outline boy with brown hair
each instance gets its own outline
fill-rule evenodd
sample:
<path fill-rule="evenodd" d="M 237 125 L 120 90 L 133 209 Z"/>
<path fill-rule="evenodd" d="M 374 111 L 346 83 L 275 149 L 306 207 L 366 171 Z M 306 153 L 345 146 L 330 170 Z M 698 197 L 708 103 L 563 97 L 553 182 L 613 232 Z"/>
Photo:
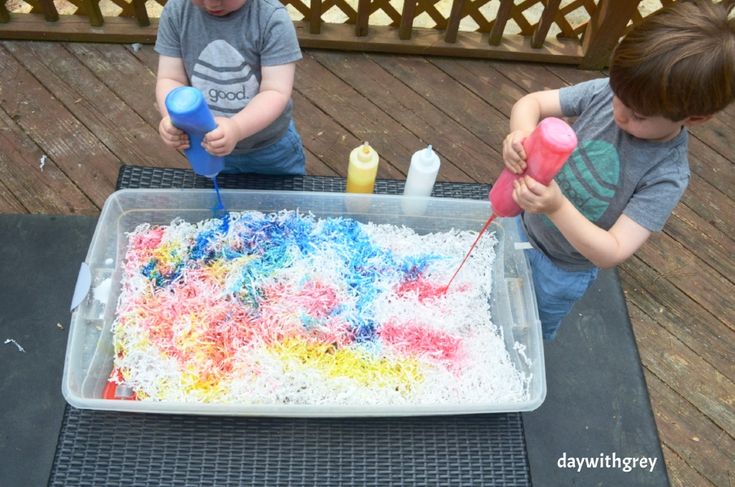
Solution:
<path fill-rule="evenodd" d="M 502 145 L 505 165 L 516 174 L 525 170 L 525 155 L 521 142 L 545 116 L 577 117 L 573 127 L 580 143 L 555 180 L 545 186 L 527 176 L 518 179 L 512 197 L 524 209 L 519 226 L 533 247 L 526 252 L 531 265 L 544 339 L 553 340 L 563 318 L 595 279 L 598 269 L 612 267 L 628 259 L 656 231 L 660 231 L 687 187 L 690 176 L 687 153 L 687 128 L 708 120 L 735 99 L 735 19 L 728 19 L 734 1 L 715 3 L 707 0 L 677 2 L 647 17 L 624 37 L 613 53 L 610 66 L 610 77 L 588 81 L 569 87 L 532 93 L 521 98 L 512 108 L 509 134 Z"/>

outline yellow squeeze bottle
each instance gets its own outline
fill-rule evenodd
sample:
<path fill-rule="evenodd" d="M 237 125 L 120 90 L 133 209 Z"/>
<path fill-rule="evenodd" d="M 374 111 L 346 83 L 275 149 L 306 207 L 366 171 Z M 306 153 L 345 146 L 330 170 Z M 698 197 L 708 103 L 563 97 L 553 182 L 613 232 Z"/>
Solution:
<path fill-rule="evenodd" d="M 377 152 L 370 146 L 367 141 L 362 144 L 351 151 L 349 158 L 348 173 L 347 178 L 346 191 L 350 193 L 373 193 L 379 160 Z"/>

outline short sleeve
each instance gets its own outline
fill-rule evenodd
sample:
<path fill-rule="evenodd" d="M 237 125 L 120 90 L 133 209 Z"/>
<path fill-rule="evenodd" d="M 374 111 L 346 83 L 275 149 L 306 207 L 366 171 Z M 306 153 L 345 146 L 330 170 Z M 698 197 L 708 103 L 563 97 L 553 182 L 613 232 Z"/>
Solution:
<path fill-rule="evenodd" d="M 674 165 L 667 165 L 667 170 L 660 170 L 643 178 L 630 200 L 622 212 L 634 221 L 652 232 L 660 231 L 663 227 L 686 190 L 690 179 L 690 173 L 685 149 L 680 147 L 672 151 L 671 157 L 679 159 L 681 163 Z"/>
<path fill-rule="evenodd" d="M 291 63 L 301 59 L 302 55 L 293 22 L 285 8 L 276 8 L 268 21 L 263 38 L 263 42 L 261 54 L 261 64 L 264 66 L 274 66 Z"/>
<path fill-rule="evenodd" d="M 608 88 L 609 82 L 607 78 L 601 78 L 584 82 L 559 89 L 559 97 L 562 114 L 567 117 L 572 117 L 579 116 L 583 111 L 587 107 L 592 103 L 595 97 L 603 95 Z"/>
<path fill-rule="evenodd" d="M 177 20 L 181 14 L 181 10 L 177 4 L 177 0 L 171 0 L 165 5 L 160 18 L 154 50 L 160 55 L 177 58 L 183 58 L 183 54 L 181 50 L 181 45 L 179 35 L 179 27 Z"/>

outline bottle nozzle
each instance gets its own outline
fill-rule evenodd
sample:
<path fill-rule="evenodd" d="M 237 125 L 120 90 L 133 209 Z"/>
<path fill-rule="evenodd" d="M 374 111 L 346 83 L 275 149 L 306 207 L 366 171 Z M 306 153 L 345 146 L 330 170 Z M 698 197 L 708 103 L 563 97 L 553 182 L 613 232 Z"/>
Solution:
<path fill-rule="evenodd" d="M 373 150 L 367 141 L 363 143 L 358 152 L 358 159 L 362 162 L 369 162 L 371 159 L 371 154 Z"/>

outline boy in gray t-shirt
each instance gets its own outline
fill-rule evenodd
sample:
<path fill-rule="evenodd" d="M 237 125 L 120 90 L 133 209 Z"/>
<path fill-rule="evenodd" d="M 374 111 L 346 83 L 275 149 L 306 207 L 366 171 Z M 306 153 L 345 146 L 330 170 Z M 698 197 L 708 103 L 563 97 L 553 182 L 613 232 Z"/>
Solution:
<path fill-rule="evenodd" d="M 527 176 L 518 179 L 512 197 L 524 209 L 519 226 L 533 247 L 527 254 L 531 265 L 544 339 L 553 339 L 563 318 L 596 277 L 598 268 L 612 267 L 628 258 L 645 242 L 652 232 L 661 230 L 686 188 L 690 177 L 687 155 L 687 127 L 706 121 L 735 99 L 735 20 L 727 21 L 731 7 L 705 0 L 691 2 L 678 2 L 655 13 L 633 28 L 618 45 L 611 60 L 609 79 L 599 79 L 560 89 L 532 93 L 520 99 L 513 107 L 510 123 L 511 131 L 504 141 L 503 154 L 506 167 L 519 175 L 526 167 L 522 142 L 542 118 L 550 116 L 577 117 L 573 127 L 580 143 L 556 178 L 547 187 Z"/>
<path fill-rule="evenodd" d="M 276 0 L 169 0 L 161 15 L 155 49 L 160 54 L 156 90 L 157 101 L 162 114 L 159 133 L 166 144 L 180 150 L 188 148 L 188 136 L 172 125 L 165 108 L 165 98 L 170 91 L 179 86 L 190 85 L 202 91 L 219 127 L 205 135 L 203 146 L 211 154 L 225 157 L 225 172 L 252 172 L 268 174 L 304 174 L 305 159 L 302 144 L 293 122 L 291 94 L 294 80 L 295 62 L 302 58 L 293 24 L 285 8 Z"/>

